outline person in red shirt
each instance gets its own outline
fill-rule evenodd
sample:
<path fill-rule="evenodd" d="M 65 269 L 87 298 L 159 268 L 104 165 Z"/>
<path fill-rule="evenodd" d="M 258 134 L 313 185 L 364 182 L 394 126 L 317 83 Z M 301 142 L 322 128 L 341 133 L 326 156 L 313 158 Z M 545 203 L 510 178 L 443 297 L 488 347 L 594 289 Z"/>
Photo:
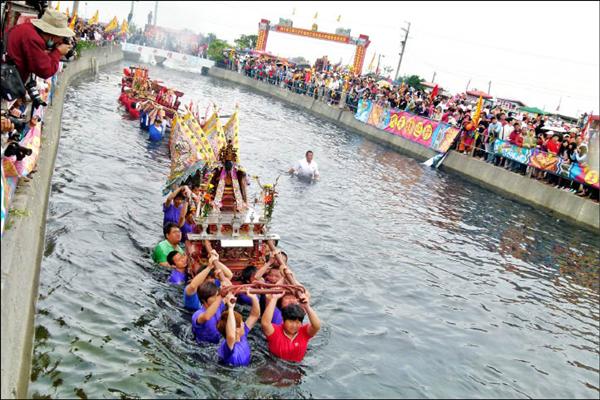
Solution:
<path fill-rule="evenodd" d="M 560 148 L 561 144 L 558 139 L 559 139 L 558 135 L 554 135 L 551 140 L 548 141 L 546 145 L 547 147 L 548 152 L 553 153 L 551 154 L 558 155 Z"/>
<path fill-rule="evenodd" d="M 48 8 L 41 19 L 35 19 L 15 26 L 8 33 L 7 51 L 8 58 L 14 62 L 24 83 L 31 73 L 45 79 L 52 77 L 58 71 L 60 58 L 69 52 L 72 46 L 62 43 L 64 37 L 71 37 L 76 34 L 67 27 L 67 15 Z"/>
<path fill-rule="evenodd" d="M 320 329 L 320 321 L 316 313 L 310 306 L 310 297 L 308 292 L 300 299 L 301 305 L 295 304 L 288 305 L 281 310 L 283 320 L 283 324 L 271 324 L 276 303 L 279 298 L 283 297 L 283 293 L 274 295 L 268 296 L 268 303 L 261 319 L 261 326 L 268 342 L 269 351 L 274 355 L 282 359 L 289 361 L 298 362 L 302 361 L 306 353 L 308 342 Z M 310 324 L 302 324 L 306 312 L 309 316 Z"/>

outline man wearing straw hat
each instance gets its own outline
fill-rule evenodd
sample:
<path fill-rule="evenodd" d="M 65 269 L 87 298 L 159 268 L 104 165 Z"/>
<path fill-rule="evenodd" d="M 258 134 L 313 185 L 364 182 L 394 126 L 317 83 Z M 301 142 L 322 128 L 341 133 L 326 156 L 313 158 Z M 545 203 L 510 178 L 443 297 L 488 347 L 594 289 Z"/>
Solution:
<path fill-rule="evenodd" d="M 52 77 L 57 71 L 59 67 L 59 61 L 62 56 L 68 53 L 72 46 L 63 43 L 63 38 L 75 36 L 74 32 L 67 27 L 67 18 L 65 14 L 48 8 L 40 19 L 36 19 L 18 25 L 9 30 L 7 46 L 8 58 L 13 61 L 24 83 L 31 72 L 44 79 Z"/>

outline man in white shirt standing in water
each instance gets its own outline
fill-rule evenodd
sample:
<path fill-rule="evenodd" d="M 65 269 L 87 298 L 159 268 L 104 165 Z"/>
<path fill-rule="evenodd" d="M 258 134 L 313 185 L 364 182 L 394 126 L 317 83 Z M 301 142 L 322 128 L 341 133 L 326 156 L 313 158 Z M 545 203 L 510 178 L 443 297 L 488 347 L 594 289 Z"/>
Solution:
<path fill-rule="evenodd" d="M 289 170 L 289 173 L 293 174 L 297 174 L 301 178 L 306 178 L 314 180 L 318 180 L 320 176 L 319 174 L 318 167 L 316 161 L 313 161 L 313 152 L 309 150 L 306 152 L 305 159 L 302 159 L 297 162 L 294 167 Z"/>

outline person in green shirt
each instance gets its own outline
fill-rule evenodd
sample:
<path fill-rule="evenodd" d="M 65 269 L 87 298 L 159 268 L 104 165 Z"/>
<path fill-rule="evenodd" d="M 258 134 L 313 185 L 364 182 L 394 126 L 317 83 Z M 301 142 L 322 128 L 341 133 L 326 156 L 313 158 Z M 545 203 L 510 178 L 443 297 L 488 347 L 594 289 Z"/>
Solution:
<path fill-rule="evenodd" d="M 181 240 L 181 232 L 178 226 L 173 223 L 168 223 L 164 230 L 164 235 L 166 239 L 160 242 L 154 249 L 152 256 L 154 262 L 162 266 L 172 268 L 167 259 L 168 254 L 172 251 L 176 251 L 181 254 L 185 254 L 184 250 L 178 245 Z"/>

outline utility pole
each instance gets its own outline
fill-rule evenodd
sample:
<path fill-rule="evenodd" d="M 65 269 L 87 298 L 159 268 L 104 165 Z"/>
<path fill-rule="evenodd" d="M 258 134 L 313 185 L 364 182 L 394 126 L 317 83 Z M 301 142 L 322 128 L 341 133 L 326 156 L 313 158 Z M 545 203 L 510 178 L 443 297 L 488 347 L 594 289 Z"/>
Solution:
<path fill-rule="evenodd" d="M 134 0 L 132 0 L 131 3 L 131 7 L 130 12 L 127 19 L 128 24 L 131 24 L 132 16 L 133 18 L 134 6 Z"/>
<path fill-rule="evenodd" d="M 431 83 L 434 83 L 435 81 L 436 76 L 436 72 L 434 71 Z"/>
<path fill-rule="evenodd" d="M 399 75 L 400 68 L 408 37 L 410 29 L 411 24 L 412 23 L 408 22 L 408 28 L 400 28 L 405 31 L 405 37 L 403 41 L 401 41 L 402 49 L 401 48 L 401 53 L 399 53 L 400 58 L 399 59 L 398 66 L 396 71 L 395 80 L 397 80 Z"/>
<path fill-rule="evenodd" d="M 73 1 L 73 10 L 72 15 L 78 14 L 79 1 Z"/>
<path fill-rule="evenodd" d="M 382 55 L 383 54 L 379 54 L 378 59 L 378 61 L 376 69 L 376 74 L 379 74 L 379 70 L 380 62 Z M 385 57 L 384 55 L 383 57 Z"/>
<path fill-rule="evenodd" d="M 469 86 L 471 82 L 471 78 L 470 78 L 467 84 L 465 92 L 466 91 L 468 91 Z"/>
<path fill-rule="evenodd" d="M 158 5 L 158 1 L 155 1 L 154 18 L 153 25 L 156 26 L 157 22 L 157 17 Z"/>
<path fill-rule="evenodd" d="M 489 81 L 488 85 L 488 89 L 487 94 L 490 95 L 491 89 L 491 83 L 493 82 Z"/>

